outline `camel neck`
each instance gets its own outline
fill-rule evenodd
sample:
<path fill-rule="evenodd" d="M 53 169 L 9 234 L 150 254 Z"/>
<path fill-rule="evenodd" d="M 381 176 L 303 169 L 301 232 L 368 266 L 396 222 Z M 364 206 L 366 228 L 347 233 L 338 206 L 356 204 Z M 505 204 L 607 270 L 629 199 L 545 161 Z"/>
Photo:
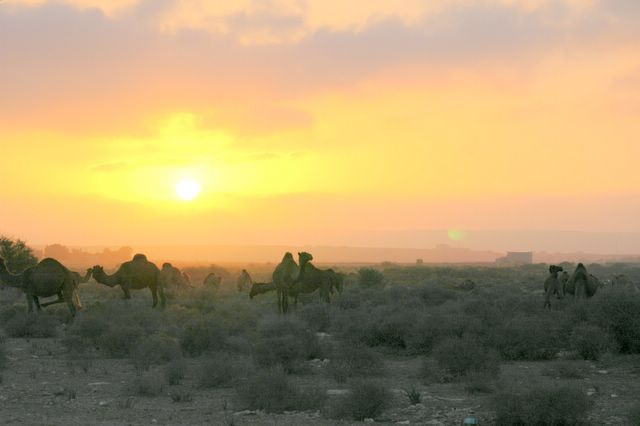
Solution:
<path fill-rule="evenodd" d="M 22 282 L 23 274 L 19 274 L 15 275 L 10 273 L 6 268 L 6 267 L 3 263 L 0 267 L 0 280 L 9 286 L 14 287 L 22 287 Z"/>

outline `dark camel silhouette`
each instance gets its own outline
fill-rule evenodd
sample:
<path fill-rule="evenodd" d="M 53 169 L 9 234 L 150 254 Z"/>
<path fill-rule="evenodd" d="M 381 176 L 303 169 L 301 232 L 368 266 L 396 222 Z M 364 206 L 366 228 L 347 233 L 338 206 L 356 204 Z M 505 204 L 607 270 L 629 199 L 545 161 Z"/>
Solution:
<path fill-rule="evenodd" d="M 166 299 L 164 289 L 159 280 L 159 270 L 156 265 L 148 261 L 145 255 L 141 254 L 136 254 L 131 261 L 123 263 L 113 275 L 106 274 L 102 266 L 97 265 L 92 268 L 92 276 L 97 282 L 111 287 L 119 286 L 123 289 L 125 299 L 131 299 L 130 290 L 135 290 L 147 288 L 151 291 L 153 302 L 153 308 L 157 305 L 159 292 L 162 307 L 166 306 Z"/>
<path fill-rule="evenodd" d="M 559 281 L 558 273 L 563 271 L 563 268 L 555 265 L 549 265 L 549 277 L 545 280 L 544 285 L 545 298 L 544 299 L 544 308 L 551 309 L 551 298 L 554 294 L 559 299 L 564 296 L 564 291 L 563 286 L 560 280 Z"/>
<path fill-rule="evenodd" d="M 300 274 L 293 284 L 290 291 L 296 305 L 299 295 L 312 293 L 318 290 L 322 299 L 326 302 L 330 304 L 330 295 L 334 293 L 334 288 L 341 292 L 344 279 L 344 275 L 337 273 L 331 269 L 325 270 L 319 269 L 312 264 L 313 257 L 310 253 L 304 252 L 299 252 Z"/>
<path fill-rule="evenodd" d="M 275 286 L 277 292 L 278 306 L 278 312 L 281 314 L 286 314 L 288 310 L 288 306 L 289 290 L 297 278 L 299 274 L 298 266 L 293 258 L 293 256 L 290 252 L 286 252 L 281 262 L 276 267 L 272 275 L 272 281 Z"/>
<path fill-rule="evenodd" d="M 9 286 L 19 288 L 25 293 L 28 306 L 28 312 L 32 312 L 34 303 L 38 311 L 43 307 L 54 304 L 61 303 L 66 303 L 72 316 L 75 316 L 76 310 L 75 299 L 79 304 L 79 298 L 76 293 L 77 287 L 79 283 L 78 278 L 68 269 L 55 259 L 50 258 L 46 258 L 39 262 L 36 266 L 28 268 L 20 274 L 11 274 L 7 269 L 4 260 L 0 258 L 0 280 Z M 50 297 L 58 295 L 58 300 L 40 305 L 39 301 L 39 297 Z"/>
<path fill-rule="evenodd" d="M 242 269 L 241 273 L 237 279 L 236 283 L 238 292 L 242 292 L 246 289 L 252 287 L 253 283 L 253 281 L 246 269 Z"/>
<path fill-rule="evenodd" d="M 598 278 L 588 273 L 586 267 L 581 263 L 579 263 L 575 270 L 566 283 L 564 287 L 564 292 L 574 296 L 574 298 L 579 299 L 589 298 L 595 295 L 598 289 L 602 284 Z"/>

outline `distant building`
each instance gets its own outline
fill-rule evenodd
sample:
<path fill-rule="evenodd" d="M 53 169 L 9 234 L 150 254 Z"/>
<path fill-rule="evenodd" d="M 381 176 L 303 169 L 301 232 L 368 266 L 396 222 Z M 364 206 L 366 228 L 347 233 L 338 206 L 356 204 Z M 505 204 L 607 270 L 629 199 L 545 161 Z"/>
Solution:
<path fill-rule="evenodd" d="M 533 264 L 533 252 L 507 252 L 507 255 L 496 259 L 496 265 L 514 265 Z"/>

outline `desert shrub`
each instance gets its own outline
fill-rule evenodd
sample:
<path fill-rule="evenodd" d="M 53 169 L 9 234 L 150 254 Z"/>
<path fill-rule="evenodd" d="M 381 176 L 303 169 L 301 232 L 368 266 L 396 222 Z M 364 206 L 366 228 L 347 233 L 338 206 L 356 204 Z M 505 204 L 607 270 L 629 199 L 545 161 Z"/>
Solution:
<path fill-rule="evenodd" d="M 492 374 L 482 373 L 476 373 L 472 372 L 465 377 L 465 381 L 464 386 L 465 391 L 470 394 L 481 393 L 490 393 L 494 392 L 495 388 L 494 384 L 495 382 L 495 378 Z"/>
<path fill-rule="evenodd" d="M 187 370 L 187 365 L 184 359 L 180 358 L 173 360 L 167 364 L 164 368 L 164 375 L 165 379 L 169 385 L 178 385 L 184 378 L 186 374 Z"/>
<path fill-rule="evenodd" d="M 460 315 L 452 313 L 447 315 L 442 313 L 429 314 L 424 315 L 415 320 L 416 324 L 407 335 L 406 340 L 407 346 L 411 353 L 420 354 L 430 354 L 434 346 L 441 341 L 447 338 L 462 336 L 466 327 L 464 318 Z"/>
<path fill-rule="evenodd" d="M 538 385 L 528 389 L 508 389 L 501 392 L 494 398 L 494 406 L 496 414 L 496 423 L 501 425 L 510 426 L 565 425 L 568 426 L 586 424 L 587 415 L 591 407 L 588 397 L 578 388 L 573 386 L 544 386 Z"/>
<path fill-rule="evenodd" d="M 421 403 L 422 399 L 422 395 L 420 391 L 415 388 L 405 389 L 405 393 L 411 405 L 415 405 Z"/>
<path fill-rule="evenodd" d="M 253 367 L 247 359 L 224 353 L 218 353 L 210 355 L 203 363 L 198 372 L 198 376 L 199 386 L 205 388 L 225 387 L 230 385 L 235 381 L 249 374 Z"/>
<path fill-rule="evenodd" d="M 235 388 L 240 404 L 248 409 L 257 410 L 264 410 L 270 413 L 296 410 L 301 411 L 320 408 L 325 400 L 325 393 L 316 388 L 303 390 L 295 386 L 282 369 L 260 370 L 248 378 L 238 383 Z"/>
<path fill-rule="evenodd" d="M 56 328 L 58 324 L 54 317 L 46 313 L 31 314 L 22 312 L 24 313 L 15 315 L 5 323 L 4 328 L 7 335 L 11 337 L 40 338 L 45 338 L 54 337 L 56 334 Z"/>
<path fill-rule="evenodd" d="M 627 418 L 629 425 L 640 425 L 640 403 L 636 402 L 629 411 L 627 415 Z"/>
<path fill-rule="evenodd" d="M 170 392 L 170 396 L 173 402 L 177 403 L 192 402 L 193 400 L 193 394 L 190 390 L 180 389 L 178 390 L 174 390 Z"/>
<path fill-rule="evenodd" d="M 553 359 L 558 351 L 562 348 L 562 340 L 560 330 L 560 326 L 550 317 L 516 317 L 507 322 L 504 326 L 496 328 L 494 333 L 489 338 L 488 343 L 496 348 L 504 360 L 546 360 Z"/>
<path fill-rule="evenodd" d="M 135 395 L 142 396 L 146 396 L 151 397 L 160 395 L 163 391 L 164 387 L 164 382 L 163 377 L 154 373 L 147 373 L 140 376 L 135 376 L 132 386 L 132 391 Z"/>
<path fill-rule="evenodd" d="M 21 304 L 14 303 L 9 305 L 3 306 L 0 309 L 0 320 L 2 323 L 6 323 L 16 316 L 20 316 L 24 315 L 25 311 L 25 307 Z"/>
<path fill-rule="evenodd" d="M 97 344 L 102 351 L 108 356 L 119 358 L 128 356 L 133 348 L 141 338 L 143 331 L 138 328 L 130 326 L 123 326 L 121 327 L 112 327 L 97 339 Z"/>
<path fill-rule="evenodd" d="M 586 324 L 581 324 L 574 329 L 571 335 L 571 348 L 577 352 L 584 360 L 598 360 L 605 352 L 613 352 L 617 351 L 615 339 L 604 330 L 597 326 Z"/>
<path fill-rule="evenodd" d="M 382 385 L 368 381 L 359 381 L 353 383 L 348 394 L 344 398 L 334 401 L 329 408 L 328 416 L 335 419 L 349 419 L 358 421 L 362 421 L 367 418 L 376 418 L 386 409 L 392 396 L 388 390 Z"/>
<path fill-rule="evenodd" d="M 330 329 L 331 321 L 330 308 L 328 304 L 324 303 L 312 303 L 302 307 L 299 311 L 299 316 L 307 325 L 311 329 L 318 332 L 325 332 Z"/>
<path fill-rule="evenodd" d="M 618 345 L 620 352 L 625 353 L 640 353 L 640 295 L 628 291 L 624 289 L 612 289 L 593 298 L 592 321 L 597 325 L 603 328 L 613 335 Z"/>
<path fill-rule="evenodd" d="M 208 317 L 194 319 L 186 323 L 180 336 L 180 344 L 183 350 L 188 354 L 192 356 L 199 355 L 207 351 L 214 350 L 221 350 L 224 346 L 227 337 L 227 333 L 220 325 L 214 316 L 206 316 Z"/>
<path fill-rule="evenodd" d="M 88 339 L 92 340 L 106 332 L 109 328 L 109 324 L 108 320 L 105 316 L 101 316 L 88 312 L 79 312 L 79 313 L 74 320 L 73 324 L 68 328 L 67 333 L 77 335 L 84 339 Z"/>
<path fill-rule="evenodd" d="M 461 378 L 471 373 L 483 373 L 493 377 L 498 375 L 500 368 L 500 364 L 499 357 L 496 351 L 483 345 L 477 340 L 469 338 L 450 338 L 443 341 L 436 346 L 433 351 L 433 356 L 437 362 L 439 367 L 451 375 L 453 379 Z"/>
<path fill-rule="evenodd" d="M 428 306 L 436 306 L 441 305 L 450 300 L 453 300 L 459 297 L 459 296 L 455 291 L 436 286 L 422 286 L 418 288 L 418 296 L 422 303 Z"/>
<path fill-rule="evenodd" d="M 11 271 L 16 272 L 21 272 L 31 266 L 35 266 L 38 261 L 31 248 L 27 246 L 25 241 L 19 240 L 13 240 L 4 236 L 0 236 L 0 258 L 4 259 L 6 263 L 6 267 Z"/>
<path fill-rule="evenodd" d="M 362 268 L 358 270 L 358 282 L 361 287 L 369 288 L 372 287 L 384 287 L 384 275 L 379 271 L 375 269 L 371 268 Z"/>
<path fill-rule="evenodd" d="M 327 374 L 339 382 L 344 382 L 348 379 L 355 377 L 380 375 L 384 373 L 384 362 L 382 356 L 373 350 L 363 345 L 357 345 L 346 343 L 338 345 L 333 349 L 327 369 Z"/>
<path fill-rule="evenodd" d="M 163 364 L 182 356 L 179 346 L 176 340 L 164 334 L 156 334 L 144 337 L 139 340 L 134 347 L 131 347 L 130 358 L 137 370 L 148 370 L 151 365 L 158 364 Z"/>
<path fill-rule="evenodd" d="M 254 350 L 254 358 L 259 365 L 267 367 L 281 365 L 287 373 L 299 371 L 302 367 L 302 361 L 320 356 L 320 347 L 315 334 L 301 323 L 291 319 L 264 320 L 259 327 Z"/>

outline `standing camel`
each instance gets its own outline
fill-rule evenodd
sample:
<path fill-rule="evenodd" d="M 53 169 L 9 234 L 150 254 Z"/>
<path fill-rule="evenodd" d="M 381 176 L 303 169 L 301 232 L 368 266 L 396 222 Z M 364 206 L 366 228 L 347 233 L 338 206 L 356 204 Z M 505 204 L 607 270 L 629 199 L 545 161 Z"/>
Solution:
<path fill-rule="evenodd" d="M 572 295 L 577 299 L 591 298 L 602 285 L 601 281 L 596 277 L 588 273 L 586 267 L 581 263 L 579 263 L 574 272 L 568 280 L 565 287 L 565 292 Z"/>
<path fill-rule="evenodd" d="M 242 292 L 246 289 L 251 288 L 253 281 L 246 269 L 242 269 L 241 273 L 236 281 L 237 287 L 238 292 Z"/>
<path fill-rule="evenodd" d="M 311 293 L 319 289 L 321 299 L 328 303 L 330 302 L 330 295 L 333 291 L 334 287 L 340 292 L 342 288 L 343 276 L 330 269 L 324 270 L 319 269 L 312 264 L 313 257 L 310 253 L 304 252 L 299 252 L 300 273 L 293 285 L 291 290 L 291 294 L 294 298 L 295 304 L 297 305 L 298 296 L 303 293 Z"/>
<path fill-rule="evenodd" d="M 288 310 L 288 303 L 289 291 L 294 282 L 297 278 L 299 274 L 298 266 L 293 258 L 293 256 L 290 252 L 286 252 L 281 262 L 276 267 L 272 275 L 272 281 L 275 286 L 277 291 L 278 307 L 278 312 L 281 314 L 286 314 Z"/>
<path fill-rule="evenodd" d="M 544 299 L 544 308 L 551 309 L 551 298 L 554 294 L 559 299 L 564 296 L 563 287 L 558 277 L 558 273 L 563 271 L 563 268 L 555 265 L 549 265 L 549 270 L 550 276 L 545 280 L 544 285 L 545 298 Z"/>
<path fill-rule="evenodd" d="M 27 269 L 19 274 L 11 274 L 7 269 L 4 260 L 0 258 L 0 280 L 9 286 L 19 288 L 25 293 L 28 306 L 28 312 L 32 312 L 34 303 L 38 311 L 43 307 L 53 304 L 65 302 L 72 316 L 75 316 L 76 310 L 74 299 L 79 303 L 79 298 L 76 293 L 78 281 L 72 272 L 55 259 L 50 258 L 46 258 L 41 261 L 35 266 Z M 39 302 L 39 297 L 49 297 L 58 295 L 58 300 L 41 305 Z"/>
<path fill-rule="evenodd" d="M 145 255 L 141 254 L 136 254 L 131 261 L 123 263 L 115 273 L 111 275 L 106 274 L 102 266 L 97 265 L 92 268 L 92 275 L 97 282 L 111 287 L 120 286 L 124 293 L 124 299 L 131 299 L 130 290 L 149 288 L 151 292 L 153 300 L 153 307 L 157 306 L 158 296 L 160 293 L 161 307 L 166 306 L 166 299 L 163 286 L 159 279 L 159 270 L 156 265 L 148 261 Z"/>

